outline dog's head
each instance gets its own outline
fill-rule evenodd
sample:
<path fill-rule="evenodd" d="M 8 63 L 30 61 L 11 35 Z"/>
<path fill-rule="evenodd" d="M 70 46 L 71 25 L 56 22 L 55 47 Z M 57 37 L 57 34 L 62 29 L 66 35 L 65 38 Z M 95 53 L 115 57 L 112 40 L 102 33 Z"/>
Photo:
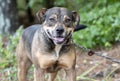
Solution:
<path fill-rule="evenodd" d="M 37 14 L 38 19 L 42 21 L 43 28 L 48 36 L 48 37 L 52 39 L 55 44 L 61 44 L 66 40 L 71 37 L 72 34 L 75 28 L 75 23 L 79 23 L 79 17 L 76 12 L 72 12 L 66 9 L 67 8 L 56 7 L 52 7 L 54 8 L 46 9 L 41 9 Z"/>

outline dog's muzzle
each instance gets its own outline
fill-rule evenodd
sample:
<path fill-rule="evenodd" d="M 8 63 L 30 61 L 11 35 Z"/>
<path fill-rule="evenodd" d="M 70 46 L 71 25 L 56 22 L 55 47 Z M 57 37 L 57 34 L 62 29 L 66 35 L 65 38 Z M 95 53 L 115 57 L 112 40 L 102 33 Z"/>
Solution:
<path fill-rule="evenodd" d="M 65 32 L 64 28 L 62 27 L 57 27 L 56 29 L 51 32 L 50 32 L 48 29 L 46 33 L 49 38 L 52 39 L 55 44 L 61 44 L 65 42 L 63 41 L 65 41 L 69 38 L 71 37 L 71 32 Z"/>
<path fill-rule="evenodd" d="M 63 27 L 57 27 L 53 33 L 55 36 L 53 36 L 53 41 L 58 44 L 60 44 L 64 42 L 65 40 L 65 35 L 63 35 L 64 31 Z"/>

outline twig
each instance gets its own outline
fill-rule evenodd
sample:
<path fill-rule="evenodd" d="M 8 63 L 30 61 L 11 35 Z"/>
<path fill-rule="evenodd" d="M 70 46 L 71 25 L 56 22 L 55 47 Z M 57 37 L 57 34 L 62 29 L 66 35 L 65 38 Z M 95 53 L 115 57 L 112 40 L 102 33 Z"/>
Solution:
<path fill-rule="evenodd" d="M 10 76 L 10 69 L 7 70 L 8 76 Z M 11 81 L 11 77 L 8 77 L 9 81 Z"/>

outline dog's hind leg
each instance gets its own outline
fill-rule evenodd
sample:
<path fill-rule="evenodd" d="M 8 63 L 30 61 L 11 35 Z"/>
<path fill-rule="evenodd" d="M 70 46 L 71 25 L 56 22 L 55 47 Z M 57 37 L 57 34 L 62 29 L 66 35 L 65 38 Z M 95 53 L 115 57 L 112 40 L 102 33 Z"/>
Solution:
<path fill-rule="evenodd" d="M 27 72 L 32 63 L 31 62 L 27 56 L 27 53 L 25 49 L 24 48 L 22 41 L 21 40 L 18 46 L 16 52 L 17 50 L 17 55 L 18 69 L 18 81 L 27 81 L 26 75 L 27 77 Z"/>
<path fill-rule="evenodd" d="M 27 60 L 25 61 L 27 62 L 23 61 L 25 62 L 21 61 L 19 62 L 18 65 L 18 80 L 21 81 L 27 81 L 27 78 L 26 78 L 28 70 L 31 65 L 31 62 Z"/>

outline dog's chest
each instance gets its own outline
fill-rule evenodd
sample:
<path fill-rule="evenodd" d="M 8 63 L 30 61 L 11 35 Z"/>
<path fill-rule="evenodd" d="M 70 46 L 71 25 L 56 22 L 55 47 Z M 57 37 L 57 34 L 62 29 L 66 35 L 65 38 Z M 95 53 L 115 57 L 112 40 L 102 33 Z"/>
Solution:
<path fill-rule="evenodd" d="M 54 49 L 50 51 L 46 51 L 46 55 L 44 52 L 44 55 L 42 51 L 40 54 L 39 50 L 37 53 L 39 54 L 35 54 L 39 56 L 36 56 L 38 60 L 38 62 L 41 68 L 44 69 L 45 69 L 49 72 L 53 72 L 59 70 L 61 68 L 71 68 L 74 63 L 75 55 L 73 47 L 72 49 L 71 46 L 57 45 Z"/>

